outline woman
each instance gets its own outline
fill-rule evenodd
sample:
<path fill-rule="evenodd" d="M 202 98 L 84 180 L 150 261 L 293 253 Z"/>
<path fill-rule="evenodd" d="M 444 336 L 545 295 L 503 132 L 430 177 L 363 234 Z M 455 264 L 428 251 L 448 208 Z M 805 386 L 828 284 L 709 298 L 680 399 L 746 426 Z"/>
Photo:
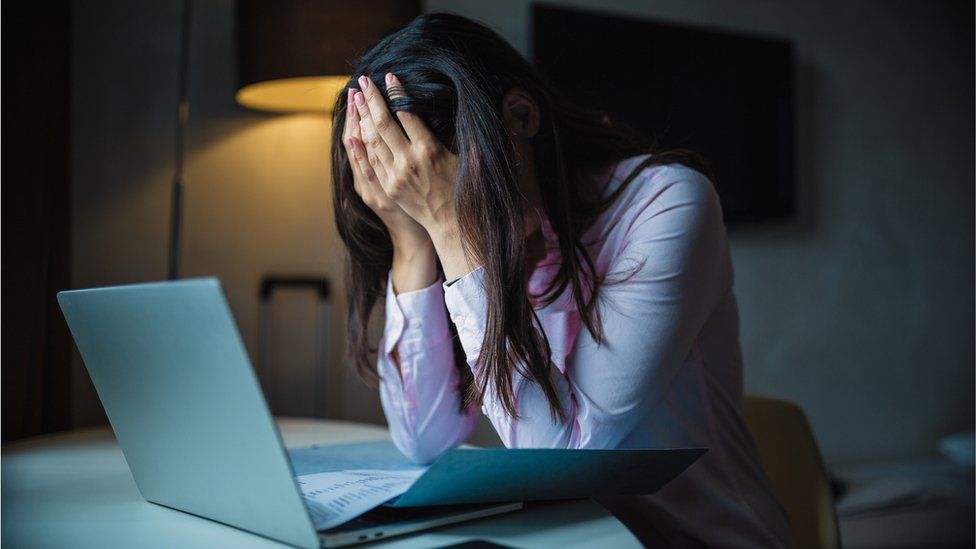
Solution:
<path fill-rule="evenodd" d="M 656 152 L 600 114 L 572 105 L 547 84 L 521 56 L 493 31 L 457 15 L 427 14 L 383 38 L 362 57 L 347 90 L 336 102 L 332 154 L 335 216 L 340 234 L 348 249 L 349 348 L 361 374 L 379 380 L 381 400 L 396 446 L 415 463 L 427 463 L 467 438 L 484 413 L 507 447 L 603 448 L 708 447 L 708 454 L 654 496 L 602 498 L 601 501 L 650 546 L 789 546 L 787 518 L 771 492 L 741 416 L 742 374 L 732 270 L 719 201 L 699 159 L 686 151 Z M 366 334 L 371 310 L 379 296 L 385 295 L 385 326 L 374 367 Z"/>

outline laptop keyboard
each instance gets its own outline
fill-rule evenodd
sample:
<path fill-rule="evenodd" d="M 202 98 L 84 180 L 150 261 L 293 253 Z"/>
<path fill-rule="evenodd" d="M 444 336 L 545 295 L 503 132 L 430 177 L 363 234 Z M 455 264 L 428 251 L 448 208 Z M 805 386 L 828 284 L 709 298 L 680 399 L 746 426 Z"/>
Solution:
<path fill-rule="evenodd" d="M 435 506 L 421 507 L 396 508 L 382 505 L 371 510 L 357 518 L 325 531 L 323 533 L 339 533 L 359 530 L 394 524 L 401 524 L 405 522 L 421 521 L 461 514 L 477 510 L 497 506 L 493 505 L 472 504 L 468 505 Z"/>

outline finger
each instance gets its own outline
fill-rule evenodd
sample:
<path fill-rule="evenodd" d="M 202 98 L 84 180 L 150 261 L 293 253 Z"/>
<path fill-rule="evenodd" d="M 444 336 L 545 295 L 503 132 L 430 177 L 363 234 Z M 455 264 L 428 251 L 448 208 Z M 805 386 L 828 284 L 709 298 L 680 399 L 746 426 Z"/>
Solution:
<path fill-rule="evenodd" d="M 362 191 L 361 187 L 363 183 L 365 176 L 363 168 L 363 162 L 357 150 L 356 142 L 356 138 L 352 137 L 347 137 L 344 142 L 347 150 L 350 167 L 353 172 L 353 186 L 356 193 L 362 197 Z"/>
<path fill-rule="evenodd" d="M 359 160 L 362 170 L 368 170 L 368 175 L 362 176 L 361 191 L 372 197 L 376 197 L 382 200 L 390 201 L 378 178 L 367 160 L 363 159 L 366 153 L 366 151 L 362 141 L 356 138 L 352 138 L 351 140 L 356 156 L 363 160 Z"/>
<path fill-rule="evenodd" d="M 350 89 L 347 113 L 347 124 L 349 132 L 347 137 L 355 137 L 362 141 L 359 112 L 356 107 L 354 97 L 357 92 L 355 89 Z"/>
<path fill-rule="evenodd" d="M 362 173 L 361 165 L 356 156 L 357 153 L 354 144 L 354 137 L 361 142 L 358 112 L 353 99 L 356 90 L 350 88 L 348 95 L 346 118 L 343 135 L 343 142 L 347 155 L 350 166 L 354 173 L 355 186 L 359 184 L 358 179 L 361 179 L 358 174 Z"/>
<path fill-rule="evenodd" d="M 359 82 L 365 96 L 366 104 L 370 116 L 377 132 L 396 157 L 398 151 L 405 151 L 409 144 L 407 139 L 403 132 L 393 119 L 378 87 L 366 76 L 361 76 Z"/>
<path fill-rule="evenodd" d="M 367 129 L 364 129 L 364 125 L 362 119 L 360 119 L 360 136 L 358 136 L 358 152 L 375 175 L 375 179 L 381 184 L 386 181 L 388 171 L 383 159 L 378 155 L 383 153 L 390 154 L 388 149 L 384 150 L 385 146 L 382 142 L 376 143 L 377 139 L 370 139 L 371 132 Z M 392 165 L 392 155 L 387 159 Z M 357 94 L 360 98 L 363 94 Z"/>
<path fill-rule="evenodd" d="M 348 138 L 354 135 L 353 131 L 358 131 L 358 116 L 354 102 L 354 88 L 350 87 L 347 91 L 347 104 L 345 120 L 343 130 L 343 139 L 344 145 Z"/>
<path fill-rule="evenodd" d="M 420 116 L 408 111 L 396 111 L 396 115 L 402 124 L 407 136 L 411 142 L 437 139 L 427 127 Z M 405 95 L 402 85 L 396 76 L 389 72 L 388 77 L 388 89 L 392 86 L 398 95 Z"/>
<path fill-rule="evenodd" d="M 362 148 L 362 139 L 360 127 L 360 118 L 355 104 L 354 97 L 358 90 L 350 87 L 348 95 L 346 119 L 344 130 L 343 142 L 346 149 L 350 164 L 356 172 L 361 172 L 358 163 L 355 162 L 353 156 L 354 150 L 352 143 L 351 138 L 357 138 Z M 359 151 L 363 161 L 367 160 L 365 156 L 365 150 Z"/>
<path fill-rule="evenodd" d="M 377 176 L 373 168 L 370 164 L 367 158 L 366 151 L 361 140 L 356 137 L 350 137 L 348 140 L 351 156 L 355 164 L 355 168 L 360 175 L 359 180 L 360 189 L 358 191 L 362 197 L 363 191 L 370 192 L 375 192 L 375 188 L 379 187 Z"/>
<path fill-rule="evenodd" d="M 385 142 L 378 134 L 376 129 L 364 96 L 362 92 L 355 93 L 355 101 L 359 117 L 360 128 L 362 140 L 365 144 L 368 155 L 374 168 L 379 168 L 378 164 L 388 166 L 393 166 L 393 154 Z"/>

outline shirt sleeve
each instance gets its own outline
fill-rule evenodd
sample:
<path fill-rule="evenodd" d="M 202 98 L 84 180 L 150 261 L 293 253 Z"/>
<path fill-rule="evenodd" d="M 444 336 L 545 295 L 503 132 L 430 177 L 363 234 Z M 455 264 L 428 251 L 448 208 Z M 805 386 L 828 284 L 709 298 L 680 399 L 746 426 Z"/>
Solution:
<path fill-rule="evenodd" d="M 463 443 L 474 429 L 479 419 L 476 408 L 463 413 L 460 409 L 459 376 L 454 363 L 454 349 L 448 325 L 441 278 L 429 287 L 420 290 L 395 294 L 390 274 L 387 285 L 384 333 L 379 345 L 378 364 L 381 403 L 395 444 L 406 457 L 416 463 L 425 464 L 431 462 L 444 451 Z"/>
<path fill-rule="evenodd" d="M 625 282 L 601 286 L 597 299 L 606 341 L 599 345 L 581 324 L 575 307 L 546 307 L 536 310 L 553 352 L 552 380 L 567 418 L 565 424 L 551 419 L 548 402 L 538 385 L 516 373 L 513 383 L 520 420 L 511 421 L 492 392 L 483 396 L 484 411 L 507 447 L 615 448 L 660 401 L 670 381 L 691 350 L 695 338 L 731 282 L 726 239 L 719 200 L 708 179 L 689 169 L 646 202 L 637 204 L 622 247 L 609 266 L 610 277 L 625 277 Z M 484 270 L 481 266 L 445 289 L 446 305 L 455 324 L 469 365 L 474 369 L 483 341 L 487 303 L 483 283 Z"/>

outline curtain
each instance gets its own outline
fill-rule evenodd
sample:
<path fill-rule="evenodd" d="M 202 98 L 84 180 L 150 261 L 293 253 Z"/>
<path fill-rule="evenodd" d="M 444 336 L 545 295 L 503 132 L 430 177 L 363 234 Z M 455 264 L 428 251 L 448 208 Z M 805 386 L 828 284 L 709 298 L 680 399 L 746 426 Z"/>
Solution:
<path fill-rule="evenodd" d="M 3 30 L 8 49 L 3 67 L 2 122 L 3 141 L 2 194 L 2 330 L 0 373 L 2 379 L 2 437 L 4 442 L 70 427 L 70 363 L 73 346 L 54 294 L 70 285 L 69 150 L 70 90 L 70 5 L 69 1 L 6 3 Z"/>

